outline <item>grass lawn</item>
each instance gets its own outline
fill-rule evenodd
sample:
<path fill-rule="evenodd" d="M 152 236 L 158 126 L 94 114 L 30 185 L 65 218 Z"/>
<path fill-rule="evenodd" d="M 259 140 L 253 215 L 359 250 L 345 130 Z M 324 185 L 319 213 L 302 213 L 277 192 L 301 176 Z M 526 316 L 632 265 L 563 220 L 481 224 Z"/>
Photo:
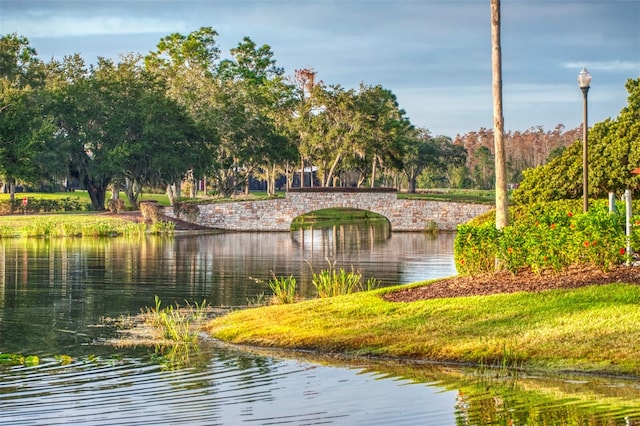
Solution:
<path fill-rule="evenodd" d="M 443 189 L 434 189 L 422 190 L 414 194 L 408 193 L 399 193 L 398 197 L 402 199 L 419 199 L 440 201 L 463 202 L 489 204 L 495 203 L 495 191 L 491 190 L 452 189 L 445 188 Z"/>
<path fill-rule="evenodd" d="M 102 237 L 120 235 L 143 235 L 146 231 L 146 224 L 109 216 L 99 212 L 69 212 L 67 213 L 41 214 L 24 214 L 0 215 L 0 238 L 15 237 L 38 237 L 51 236 L 55 237 L 84 236 Z"/>
<path fill-rule="evenodd" d="M 213 337 L 229 343 L 361 355 L 368 355 L 510 367 L 539 368 L 549 370 L 567 369 L 587 372 L 640 375 L 640 286 L 618 284 L 568 290 L 557 290 L 538 293 L 522 293 L 426 300 L 407 303 L 383 301 L 380 295 L 393 289 L 388 288 L 325 299 L 317 299 L 293 304 L 268 306 L 237 311 L 211 321 L 205 329 Z"/>
<path fill-rule="evenodd" d="M 45 193 L 35 192 L 16 193 L 15 196 L 17 200 L 25 198 L 41 199 L 45 199 L 49 200 L 67 198 L 76 199 L 84 204 L 90 205 L 91 201 L 87 191 L 83 190 L 77 190 L 72 192 Z M 149 200 L 156 200 L 161 204 L 166 206 L 170 205 L 166 194 L 148 194 L 144 193 L 139 197 L 138 201 Z M 125 203 L 126 208 L 130 209 L 130 205 L 124 192 L 120 192 L 119 196 Z M 9 200 L 11 194 L 5 193 L 0 193 L 0 201 L 5 200 Z M 106 199 L 111 198 L 111 192 L 107 190 Z"/>

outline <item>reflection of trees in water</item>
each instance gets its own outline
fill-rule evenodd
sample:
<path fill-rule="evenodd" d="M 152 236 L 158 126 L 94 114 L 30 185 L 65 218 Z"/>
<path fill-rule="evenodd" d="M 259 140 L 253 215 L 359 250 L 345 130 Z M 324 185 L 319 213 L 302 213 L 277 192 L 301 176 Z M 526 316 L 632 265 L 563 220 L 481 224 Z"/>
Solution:
<path fill-rule="evenodd" d="M 572 375 L 545 375 L 540 373 L 530 376 L 522 372 L 512 371 L 501 368 L 494 369 L 480 368 L 458 368 L 448 365 L 385 361 L 372 362 L 362 371 L 375 374 L 406 379 L 414 383 L 422 383 L 457 392 L 453 405 L 457 425 L 482 425 L 489 424 L 512 425 L 640 425 L 640 390 L 635 379 Z"/>
<path fill-rule="evenodd" d="M 209 299 L 223 305 L 245 304 L 246 299 L 267 290 L 249 278 L 271 279 L 271 271 L 279 276 L 295 275 L 304 294 L 310 294 L 310 263 L 316 271 L 326 269 L 328 260 L 347 270 L 356 269 L 366 277 L 374 277 L 386 284 L 401 282 L 403 263 L 412 261 L 425 262 L 433 255 L 452 256 L 452 235 L 446 234 L 434 239 L 422 233 L 390 233 L 387 226 L 340 225 L 331 228 L 280 233 L 233 233 L 213 235 L 178 236 L 173 239 L 149 237 L 140 240 L 121 238 L 99 240 L 86 238 L 72 239 L 23 239 L 4 243 L 0 257 L 4 257 L 0 271 L 0 282 L 22 283 L 47 281 L 48 286 L 64 294 L 75 289 L 88 288 L 83 297 L 92 298 L 94 286 L 119 285 L 109 299 L 109 303 L 118 303 L 119 299 L 133 293 L 158 288 L 164 293 L 175 293 L 176 301 Z M 1 295 L 5 286 L 0 286 Z"/>

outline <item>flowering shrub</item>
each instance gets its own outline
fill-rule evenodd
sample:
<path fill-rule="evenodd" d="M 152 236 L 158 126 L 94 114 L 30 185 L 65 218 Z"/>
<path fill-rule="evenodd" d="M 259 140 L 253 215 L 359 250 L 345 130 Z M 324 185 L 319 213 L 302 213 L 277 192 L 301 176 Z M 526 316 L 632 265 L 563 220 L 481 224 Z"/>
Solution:
<path fill-rule="evenodd" d="M 602 202 L 594 202 L 587 213 L 583 213 L 577 202 L 569 201 L 552 203 L 541 203 L 530 206 L 526 209 L 520 206 L 510 210 L 511 224 L 501 230 L 496 230 L 493 219 L 481 224 L 467 224 L 459 226 L 454 246 L 454 256 L 458 273 L 462 275 L 471 275 L 495 270 L 495 265 L 515 273 L 524 268 L 530 268 L 537 273 L 547 270 L 559 271 L 573 264 L 590 263 L 605 271 L 627 259 L 624 208 L 617 208 L 616 212 L 610 213 L 606 204 Z M 640 250 L 640 219 L 635 218 L 631 242 L 633 249 Z"/>
<path fill-rule="evenodd" d="M 502 233 L 494 227 L 494 223 L 488 222 L 479 226 L 467 225 L 459 225 L 456 238 L 454 242 L 454 259 L 458 273 L 462 275 L 471 275 L 495 270 L 495 262 L 499 238 Z"/>
<path fill-rule="evenodd" d="M 625 214 L 610 213 L 604 208 L 593 208 L 586 214 L 577 215 L 572 223 L 572 250 L 575 256 L 574 263 L 591 263 L 603 270 L 607 270 L 624 260 L 624 252 L 621 256 L 621 249 L 626 246 L 625 229 Z"/>

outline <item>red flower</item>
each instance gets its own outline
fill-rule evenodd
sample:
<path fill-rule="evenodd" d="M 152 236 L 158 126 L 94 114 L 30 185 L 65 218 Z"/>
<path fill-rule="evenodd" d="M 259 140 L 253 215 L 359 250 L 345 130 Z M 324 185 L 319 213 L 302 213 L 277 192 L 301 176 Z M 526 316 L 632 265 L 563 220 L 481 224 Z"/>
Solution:
<path fill-rule="evenodd" d="M 620 252 L 620 255 L 624 255 L 626 253 L 626 249 L 625 248 L 621 248 L 619 252 Z"/>
<path fill-rule="evenodd" d="M 597 241 L 592 241 L 591 244 L 592 246 L 596 246 L 597 245 Z"/>
<path fill-rule="evenodd" d="M 507 252 L 511 254 L 512 252 L 513 254 L 513 249 L 514 248 L 511 247 L 507 248 Z"/>
<path fill-rule="evenodd" d="M 573 217 L 573 213 L 570 211 L 569 210 L 568 215 L 569 217 Z"/>
<path fill-rule="evenodd" d="M 589 241 L 584 241 L 584 245 L 585 247 L 589 247 Z"/>
<path fill-rule="evenodd" d="M 555 229 L 556 228 L 556 224 L 554 223 L 550 225 L 551 230 L 552 229 Z"/>

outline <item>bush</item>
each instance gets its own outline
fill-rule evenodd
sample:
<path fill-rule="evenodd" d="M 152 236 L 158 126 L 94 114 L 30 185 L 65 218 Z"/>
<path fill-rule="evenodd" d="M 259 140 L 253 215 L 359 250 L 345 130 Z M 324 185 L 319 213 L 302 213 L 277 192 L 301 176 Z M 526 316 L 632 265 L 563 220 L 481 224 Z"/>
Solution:
<path fill-rule="evenodd" d="M 618 206 L 617 212 L 609 213 L 607 204 L 602 202 L 593 203 L 588 213 L 574 213 L 576 207 L 582 209 L 578 202 L 570 201 L 549 203 L 539 203 L 525 207 L 521 206 L 510 209 L 511 224 L 500 231 L 495 228 L 495 222 L 487 217 L 485 223 L 479 224 L 475 222 L 459 226 L 454 246 L 454 256 L 457 270 L 460 275 L 471 275 L 495 271 L 497 266 L 515 273 L 527 267 L 537 273 L 547 270 L 560 271 L 574 264 L 589 263 L 605 271 L 627 259 L 624 209 Z M 632 247 L 639 249 L 640 239 L 640 221 L 634 218 L 634 228 L 631 238 Z"/>
<path fill-rule="evenodd" d="M 498 240 L 501 233 L 491 221 L 481 225 L 460 225 L 454 243 L 454 259 L 457 271 L 461 275 L 474 275 L 495 270 L 495 262 L 498 245 Z"/>
<path fill-rule="evenodd" d="M 27 198 L 27 204 L 23 204 L 23 198 L 16 198 L 12 203 L 9 199 L 0 201 L 0 213 L 4 214 L 23 213 L 48 213 L 69 212 L 88 211 L 91 205 L 81 202 L 76 198 L 66 197 L 58 199 L 49 199 Z"/>
<path fill-rule="evenodd" d="M 123 200 L 119 199 L 109 199 L 108 202 L 108 209 L 113 213 L 118 214 L 124 211 L 125 206 L 125 202 Z"/>
<path fill-rule="evenodd" d="M 139 203 L 140 212 L 145 220 L 154 223 L 161 221 L 163 216 L 164 206 L 160 205 L 154 200 L 146 200 Z"/>

